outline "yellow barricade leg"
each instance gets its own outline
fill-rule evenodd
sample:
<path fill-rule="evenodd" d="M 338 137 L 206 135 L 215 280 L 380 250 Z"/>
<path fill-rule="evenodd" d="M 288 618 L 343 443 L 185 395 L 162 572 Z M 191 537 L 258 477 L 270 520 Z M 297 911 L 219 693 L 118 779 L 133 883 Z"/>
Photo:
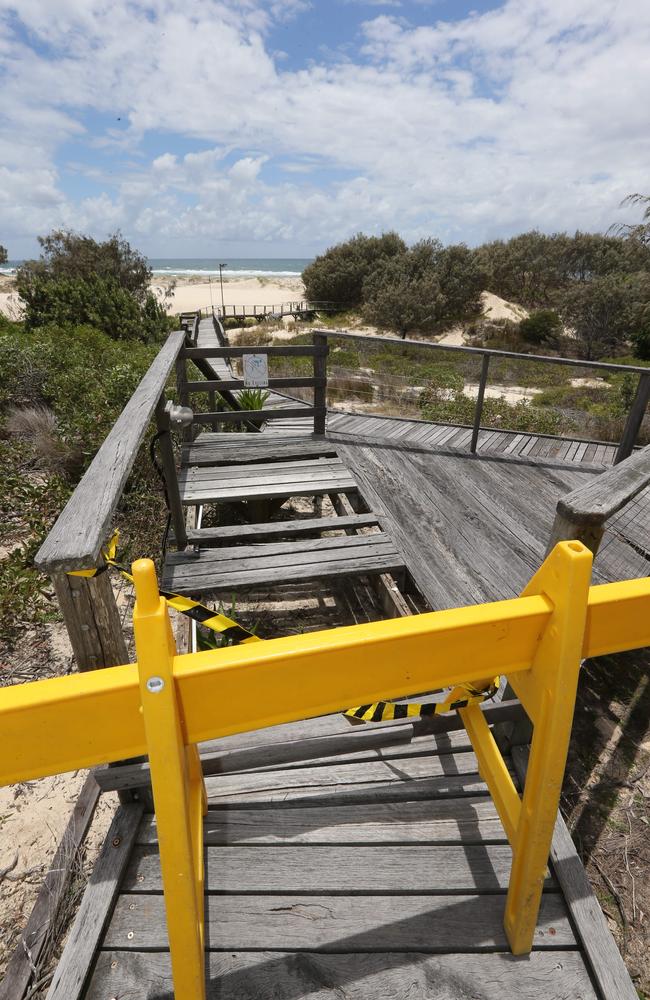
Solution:
<path fill-rule="evenodd" d="M 203 937 L 203 899 L 202 818 L 204 806 L 204 789 L 196 748 L 185 746 L 178 706 L 173 670 L 174 647 L 165 601 L 159 596 L 153 562 L 139 559 L 133 566 L 136 597 L 134 624 L 141 699 L 157 823 L 163 884 L 175 995 L 175 1000 L 205 1000 Z"/>
<path fill-rule="evenodd" d="M 531 950 L 561 791 L 572 724 L 584 637 L 592 560 L 591 552 L 579 542 L 565 542 L 558 544 L 521 595 L 543 594 L 549 598 L 554 610 L 543 634 L 530 671 L 511 675 L 511 683 L 535 725 L 520 817 L 513 849 L 513 860 L 504 923 L 513 954 L 526 954 Z"/>

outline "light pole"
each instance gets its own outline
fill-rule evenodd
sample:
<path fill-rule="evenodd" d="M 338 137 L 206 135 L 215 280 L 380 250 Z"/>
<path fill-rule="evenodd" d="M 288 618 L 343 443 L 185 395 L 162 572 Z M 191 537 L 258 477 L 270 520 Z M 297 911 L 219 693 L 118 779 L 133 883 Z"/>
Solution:
<path fill-rule="evenodd" d="M 222 310 L 222 317 L 226 318 L 225 317 L 224 292 L 223 294 L 223 283 L 222 272 L 223 268 L 227 267 L 226 263 L 219 263 L 220 283 L 221 290 Z"/>

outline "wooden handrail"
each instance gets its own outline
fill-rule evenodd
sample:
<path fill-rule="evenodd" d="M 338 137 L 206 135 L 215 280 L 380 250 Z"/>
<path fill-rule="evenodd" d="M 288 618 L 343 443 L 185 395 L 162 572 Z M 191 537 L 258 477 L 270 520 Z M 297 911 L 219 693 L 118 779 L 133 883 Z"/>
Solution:
<path fill-rule="evenodd" d="M 73 570 L 95 566 L 110 529 L 112 519 L 147 429 L 185 340 L 185 330 L 172 332 L 118 418 L 37 554 L 35 560 L 37 566 L 50 573 Z"/>
<path fill-rule="evenodd" d="M 377 346 L 392 345 L 466 354 L 485 355 L 496 358 L 512 358 L 523 361 L 541 362 L 575 367 L 606 370 L 621 374 L 630 373 L 646 376 L 650 374 L 649 367 L 630 365 L 621 365 L 613 363 L 532 354 L 480 347 L 473 347 L 391 337 L 379 337 L 367 334 L 359 334 L 343 331 L 318 329 L 315 333 L 327 338 L 371 342 Z"/>
<path fill-rule="evenodd" d="M 619 365 L 611 363 L 531 354 L 479 347 L 471 347 L 397 338 L 384 337 L 378 338 L 372 335 L 351 333 L 346 331 L 318 330 L 317 334 L 325 343 L 328 338 L 340 338 L 373 343 L 380 346 L 388 344 L 441 351 L 449 351 L 482 357 L 482 365 L 477 398 L 476 397 L 470 452 L 475 453 L 478 441 L 489 363 L 491 358 L 509 358 L 519 360 L 609 371 L 621 374 L 634 374 L 639 376 L 635 397 L 630 407 L 615 459 L 615 465 L 627 458 L 633 451 L 650 396 L 650 371 L 647 367 L 631 365 Z"/>
<path fill-rule="evenodd" d="M 602 538 L 607 520 L 650 484 L 650 445 L 596 477 L 584 486 L 580 487 L 558 501 L 555 518 L 547 551 L 551 550 L 558 541 L 578 538 L 595 553 Z"/>

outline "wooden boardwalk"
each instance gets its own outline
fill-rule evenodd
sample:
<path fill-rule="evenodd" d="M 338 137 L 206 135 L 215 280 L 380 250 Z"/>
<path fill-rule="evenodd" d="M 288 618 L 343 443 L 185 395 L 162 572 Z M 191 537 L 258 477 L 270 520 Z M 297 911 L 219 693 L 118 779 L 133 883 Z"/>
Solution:
<path fill-rule="evenodd" d="M 382 749 L 368 749 L 368 730 L 356 731 L 339 715 L 228 738 L 203 748 L 210 765 L 207 781 L 209 810 L 205 823 L 208 998 L 214 1000 L 385 997 L 500 1000 L 616 1000 L 633 997 L 632 987 L 563 825 L 559 826 L 561 869 L 550 868 L 532 954 L 517 960 L 509 953 L 501 922 L 512 854 L 465 733 L 418 735 L 397 723 L 379 726 Z M 360 547 L 383 545 L 432 609 L 516 595 L 541 562 L 557 498 L 597 475 L 603 466 L 586 464 L 586 451 L 568 449 L 564 457 L 499 454 L 472 456 L 449 447 L 458 431 L 426 425 L 375 436 L 376 418 L 334 417 L 325 438 L 310 434 L 203 434 L 182 452 L 185 471 L 213 477 L 214 493 L 186 494 L 186 502 L 239 498 L 258 481 L 261 495 L 277 499 L 277 485 L 266 479 L 275 470 L 294 491 L 294 478 L 322 462 L 323 475 L 348 476 L 331 489 L 357 498 L 357 511 L 345 520 L 329 517 L 201 529 L 191 540 L 205 546 L 194 562 L 182 553 L 168 558 L 164 583 L 202 592 L 222 576 L 246 586 L 269 585 L 276 571 L 265 563 L 264 546 L 283 546 L 289 564 L 299 569 L 304 552 L 316 563 L 311 579 L 327 578 L 312 535 L 356 553 L 357 573 L 364 573 Z M 146 813 L 133 828 L 131 860 L 113 888 L 110 919 L 100 937 L 86 1000 L 126 996 L 131 1000 L 169 1000 L 172 994 L 155 820 Z M 613 971 L 613 989 L 593 972 L 602 954 Z M 260 576 L 245 576 L 249 560 L 260 568 Z"/>
<path fill-rule="evenodd" d="M 558 818 L 532 953 L 513 958 L 502 927 L 512 854 L 467 735 L 450 718 L 353 726 L 339 714 L 229 737 L 201 747 L 209 807 L 204 823 L 207 993 L 209 1000 L 342 1000 L 505 1000 L 634 1000 L 635 991 L 563 822 Z M 543 559 L 558 498 L 597 477 L 613 460 L 615 446 L 502 431 L 481 430 L 477 455 L 468 453 L 470 428 L 330 411 L 325 433 L 313 434 L 315 408 L 274 391 L 267 405 L 307 412 L 269 423 L 262 433 L 203 433 L 182 447 L 178 497 L 189 511 L 187 549 L 166 555 L 162 586 L 205 597 L 262 590 L 281 596 L 298 583 L 320 598 L 325 585 L 336 598 L 357 584 L 379 595 L 386 614 L 399 615 L 511 597 L 529 580 Z M 119 806 L 48 994 L 48 1000 L 173 1000 L 155 817 L 138 800 Z M 634 512 L 602 548 L 595 565 L 595 581 L 636 575 L 647 544 L 647 517 Z M 147 784 L 147 765 L 130 763 L 96 772 L 101 788 L 139 789 Z M 505 761 L 516 783 L 524 781 L 526 748 L 514 746 Z M 218 343 L 211 319 L 200 323 L 197 345 L 211 349 Z M 192 515 L 204 505 L 218 513 L 198 524 Z M 303 497 L 314 498 L 311 513 L 289 503 Z M 219 367 L 217 376 L 232 382 L 232 369 Z M 170 369 L 167 360 L 158 380 L 164 384 Z M 137 430 L 141 442 L 148 415 Z"/>
<path fill-rule="evenodd" d="M 348 997 L 363 1000 L 388 996 L 446 1000 L 462 998 L 537 1000 L 596 1000 L 602 996 L 592 984 L 581 943 L 571 923 L 566 901 L 552 871 L 547 879 L 533 952 L 523 960 L 511 957 L 501 923 L 512 854 L 465 734 L 455 733 L 390 745 L 399 726 L 383 726 L 388 745 L 380 752 L 354 749 L 358 736 L 339 715 L 222 740 L 211 747 L 224 755 L 247 747 L 258 755 L 258 767 L 207 778 L 209 809 L 205 822 L 208 997 L 212 1000 L 240 1000 Z M 134 835 L 132 856 L 121 882 L 85 996 L 89 1000 L 124 997 L 134 1000 L 168 1000 L 172 995 L 155 821 L 145 814 Z M 331 746 L 334 737 L 349 751 L 288 766 L 261 766 L 265 753 L 311 740 Z"/>

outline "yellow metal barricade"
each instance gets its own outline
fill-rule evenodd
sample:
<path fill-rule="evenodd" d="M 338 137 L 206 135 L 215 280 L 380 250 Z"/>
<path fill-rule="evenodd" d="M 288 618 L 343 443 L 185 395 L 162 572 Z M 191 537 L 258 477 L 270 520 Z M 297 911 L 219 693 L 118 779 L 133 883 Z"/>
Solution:
<path fill-rule="evenodd" d="M 504 923 L 513 954 L 525 954 L 531 949 L 564 772 L 581 658 L 646 646 L 650 641 L 650 578 L 590 587 L 592 553 L 579 542 L 561 542 L 553 549 L 520 598 L 180 656 L 176 655 L 165 599 L 159 595 L 153 563 L 147 559 L 134 563 L 136 664 L 10 687 L 0 691 L 1 785 L 147 753 L 150 763 L 176 1000 L 204 999 L 202 819 L 206 802 L 197 742 L 341 710 L 347 707 L 458 684 L 486 687 L 496 674 L 506 674 L 535 727 L 525 786 L 521 800 L 478 704 L 458 709 L 514 852 Z"/>

